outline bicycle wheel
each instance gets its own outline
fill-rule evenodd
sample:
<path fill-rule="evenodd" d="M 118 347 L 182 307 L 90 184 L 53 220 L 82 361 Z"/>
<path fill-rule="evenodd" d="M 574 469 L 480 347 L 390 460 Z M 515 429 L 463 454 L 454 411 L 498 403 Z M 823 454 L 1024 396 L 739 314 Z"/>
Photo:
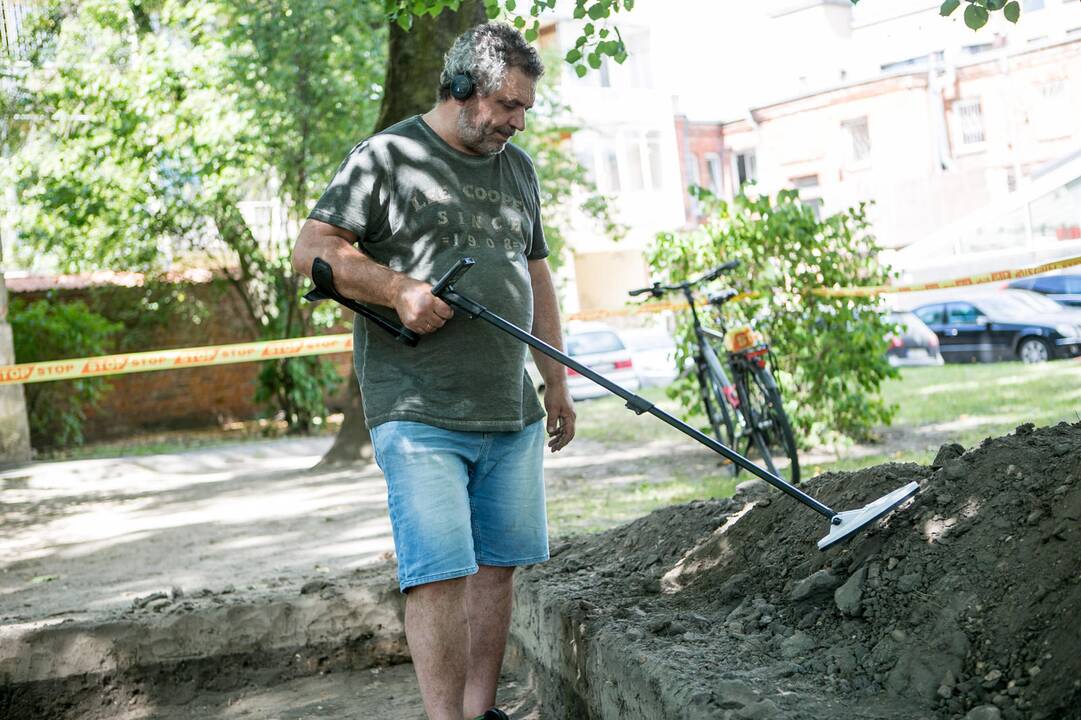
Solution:
<path fill-rule="evenodd" d="M 799 484 L 800 474 L 798 454 L 793 432 L 782 402 L 775 380 L 767 368 L 751 367 L 737 374 L 737 388 L 740 394 L 750 437 L 769 470 L 795 484 Z M 782 473 L 774 462 L 774 456 L 788 458 L 790 465 Z"/>
<path fill-rule="evenodd" d="M 718 441 L 732 448 L 735 437 L 733 418 L 726 398 L 721 388 L 720 380 L 706 367 L 698 366 L 698 377 L 704 409 L 714 434 Z"/>

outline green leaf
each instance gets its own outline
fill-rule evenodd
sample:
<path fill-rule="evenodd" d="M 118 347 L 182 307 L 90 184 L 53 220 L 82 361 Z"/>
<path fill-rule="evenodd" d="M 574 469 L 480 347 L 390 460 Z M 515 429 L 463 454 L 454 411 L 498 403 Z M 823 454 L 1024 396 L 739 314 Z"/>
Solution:
<path fill-rule="evenodd" d="M 584 17 L 586 13 L 584 6 L 584 2 L 581 0 L 579 0 L 573 12 L 573 19 L 580 19 Z"/>
<path fill-rule="evenodd" d="M 629 11 L 633 9 L 635 1 L 636 0 L 624 0 L 624 8 Z"/>
<path fill-rule="evenodd" d="M 582 32 L 584 36 L 588 36 L 593 35 L 595 30 L 595 26 L 591 23 L 586 23 L 583 27 Z"/>
<path fill-rule="evenodd" d="M 950 16 L 960 5 L 960 0 L 945 0 L 940 7 L 940 15 L 944 17 Z"/>
<path fill-rule="evenodd" d="M 524 35 L 525 40 L 530 43 L 535 42 L 539 36 L 537 30 L 531 28 L 525 32 Z"/>
<path fill-rule="evenodd" d="M 600 2 L 596 2 L 589 8 L 588 13 L 589 17 L 595 21 L 607 16 L 607 7 Z"/>
<path fill-rule="evenodd" d="M 1006 3 L 1004 7 L 1004 15 L 1007 20 L 1012 23 L 1017 23 L 1021 13 L 1021 8 L 1019 3 L 1015 0 Z"/>
<path fill-rule="evenodd" d="M 609 35 L 609 30 L 606 28 L 602 28 L 598 33 L 600 38 L 605 38 Z"/>
<path fill-rule="evenodd" d="M 413 20 L 413 16 L 408 13 L 400 13 L 396 19 L 397 24 L 404 30 L 408 32 L 411 28 Z"/>
<path fill-rule="evenodd" d="M 1002 9 L 1006 3 L 1006 0 L 986 0 L 986 6 L 989 11 L 997 11 Z"/>
<path fill-rule="evenodd" d="M 500 9 L 498 3 L 492 3 L 486 5 L 486 16 L 490 19 L 494 19 L 498 17 L 500 13 Z"/>
<path fill-rule="evenodd" d="M 516 9 L 516 4 L 515 0 L 505 0 L 504 4 L 507 11 L 512 12 Z"/>
<path fill-rule="evenodd" d="M 513 24 L 518 30 L 522 30 L 526 25 L 526 20 L 520 16 L 516 16 L 513 21 Z"/>
<path fill-rule="evenodd" d="M 565 58 L 566 62 L 572 64 L 577 62 L 582 58 L 582 54 L 580 50 L 575 48 L 567 52 Z"/>
<path fill-rule="evenodd" d="M 581 78 L 587 74 L 588 70 L 585 65 L 579 64 L 575 66 L 575 71 L 578 77 Z"/>
<path fill-rule="evenodd" d="M 594 69 L 599 69 L 601 65 L 602 59 L 598 52 L 590 53 L 587 59 L 588 64 Z"/>
<path fill-rule="evenodd" d="M 988 23 L 989 15 L 987 9 L 979 5 L 973 3 L 968 5 L 964 13 L 964 21 L 967 26 L 973 30 L 978 30 Z"/>

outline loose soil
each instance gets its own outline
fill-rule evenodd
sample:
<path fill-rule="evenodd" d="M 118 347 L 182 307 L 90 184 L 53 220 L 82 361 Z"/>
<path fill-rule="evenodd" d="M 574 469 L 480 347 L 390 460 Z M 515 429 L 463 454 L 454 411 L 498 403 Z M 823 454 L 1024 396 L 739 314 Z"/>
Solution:
<path fill-rule="evenodd" d="M 885 718 L 1052 719 L 1081 717 L 1081 582 L 1077 551 L 1081 527 L 1081 422 L 1035 430 L 1030 424 L 967 451 L 957 445 L 944 445 L 933 465 L 891 464 L 815 478 L 808 491 L 836 509 L 856 508 L 915 479 L 922 491 L 897 511 L 843 545 L 820 553 L 814 544 L 829 530 L 824 518 L 757 482 L 733 498 L 669 507 L 603 534 L 578 538 L 554 548 L 554 559 L 523 577 L 535 591 L 565 602 L 570 622 L 584 623 L 585 635 L 624 637 L 628 654 L 652 665 L 658 682 L 686 691 L 689 718 Z"/>

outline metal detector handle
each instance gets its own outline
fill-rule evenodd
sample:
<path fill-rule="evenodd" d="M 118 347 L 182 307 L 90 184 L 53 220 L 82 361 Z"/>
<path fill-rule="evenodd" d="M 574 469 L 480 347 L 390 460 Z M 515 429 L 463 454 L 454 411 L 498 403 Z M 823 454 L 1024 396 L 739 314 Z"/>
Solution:
<path fill-rule="evenodd" d="M 313 262 L 311 276 L 316 288 L 303 295 L 307 301 L 316 301 L 326 299 L 331 299 L 369 320 L 382 329 L 393 335 L 401 342 L 411 347 L 415 347 L 419 340 L 419 336 L 407 328 L 386 318 L 364 305 L 352 299 L 344 297 L 336 290 L 333 277 L 333 271 L 330 265 L 320 257 L 316 257 Z"/>
<path fill-rule="evenodd" d="M 476 265 L 476 261 L 471 257 L 463 257 L 440 278 L 432 288 L 432 294 L 441 298 L 446 291 L 453 289 L 453 285 L 466 272 Z"/>

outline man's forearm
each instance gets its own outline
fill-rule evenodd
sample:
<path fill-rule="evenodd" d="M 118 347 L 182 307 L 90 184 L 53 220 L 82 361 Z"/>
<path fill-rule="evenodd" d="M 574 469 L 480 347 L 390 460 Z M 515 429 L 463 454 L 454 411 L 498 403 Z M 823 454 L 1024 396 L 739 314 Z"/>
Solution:
<path fill-rule="evenodd" d="M 329 263 L 334 273 L 334 283 L 338 293 L 361 302 L 394 308 L 404 326 L 415 333 L 426 334 L 439 330 L 454 314 L 452 308 L 440 299 L 431 294 L 431 285 L 385 267 L 359 251 L 354 245 L 357 236 L 347 230 L 314 220 L 308 219 L 301 230 L 293 253 L 292 264 L 297 271 L 309 277 L 314 259 L 318 257 Z"/>
<path fill-rule="evenodd" d="M 532 334 L 555 348 L 562 350 L 563 345 L 558 303 L 552 278 L 546 260 L 529 260 L 529 267 L 533 296 L 534 312 Z M 552 388 L 566 385 L 566 371 L 562 365 L 537 350 L 532 350 L 535 363 L 547 387 Z"/>
<path fill-rule="evenodd" d="M 310 278 L 313 260 L 318 256 L 331 265 L 337 290 L 347 297 L 367 303 L 393 307 L 400 292 L 403 275 L 380 264 L 358 250 L 354 244 L 355 236 L 345 230 L 313 220 L 308 220 L 301 229 L 294 251 L 292 261 L 295 269 Z"/>

